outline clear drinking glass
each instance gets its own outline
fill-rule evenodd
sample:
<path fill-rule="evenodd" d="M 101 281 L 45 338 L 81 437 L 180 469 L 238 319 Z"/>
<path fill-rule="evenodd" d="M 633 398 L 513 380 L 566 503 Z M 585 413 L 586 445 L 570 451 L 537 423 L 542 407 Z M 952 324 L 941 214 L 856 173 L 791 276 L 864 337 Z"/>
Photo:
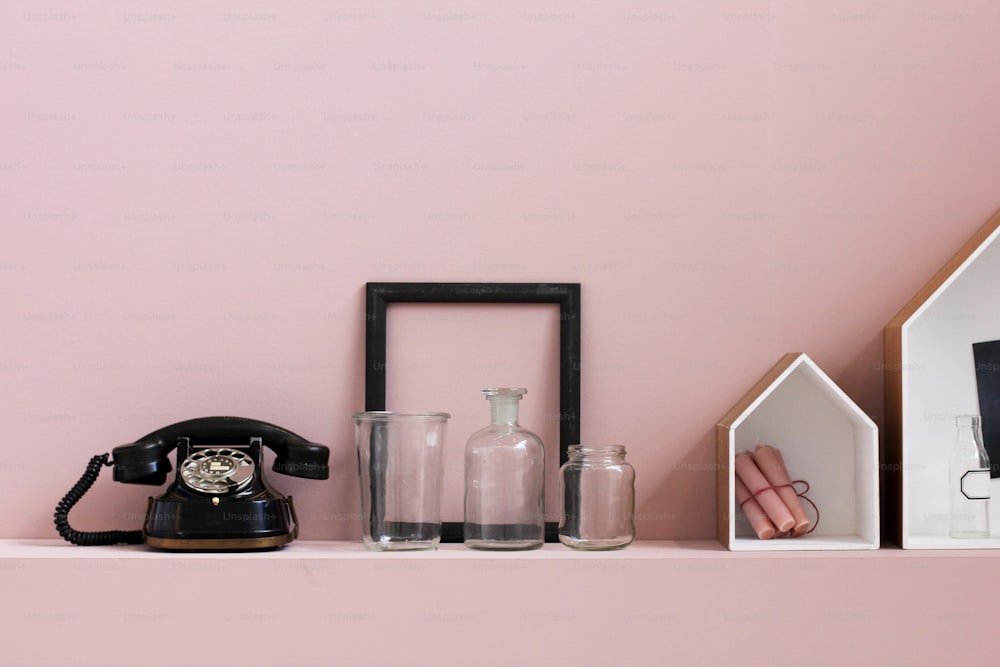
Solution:
<path fill-rule="evenodd" d="M 365 546 L 375 551 L 435 549 L 440 541 L 441 529 L 440 511 L 443 464 L 443 451 L 448 413 L 360 412 L 354 414 L 361 491 L 362 535 Z"/>
<path fill-rule="evenodd" d="M 544 446 L 538 436 L 518 424 L 518 404 L 527 389 L 521 388 L 484 389 L 483 393 L 490 402 L 491 424 L 471 436 L 466 445 L 464 543 L 469 548 L 489 550 L 522 550 L 540 548 L 544 542 Z"/>
<path fill-rule="evenodd" d="M 951 537 L 960 538 L 990 537 L 988 507 L 990 496 L 990 462 L 983 443 L 979 415 L 960 415 L 955 419 L 958 430 L 957 441 L 951 455 L 949 467 L 950 483 Z"/>
<path fill-rule="evenodd" d="M 635 536 L 634 517 L 634 469 L 625 459 L 625 447 L 620 445 L 602 446 L 571 445 L 568 449 L 569 460 L 561 467 L 559 476 L 561 504 L 559 531 L 559 538 L 562 544 L 578 549 L 597 550 L 621 549 L 633 542 Z"/>

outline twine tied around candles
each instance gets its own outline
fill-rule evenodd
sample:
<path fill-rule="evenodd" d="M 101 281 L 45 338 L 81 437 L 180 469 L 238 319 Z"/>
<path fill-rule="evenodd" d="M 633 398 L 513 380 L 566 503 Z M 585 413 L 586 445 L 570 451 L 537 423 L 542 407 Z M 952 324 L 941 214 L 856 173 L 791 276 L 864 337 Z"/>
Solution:
<path fill-rule="evenodd" d="M 809 530 L 802 535 L 807 535 L 813 532 L 817 528 L 820 518 L 820 513 L 815 503 L 806 495 L 810 489 L 809 483 L 805 480 L 795 480 L 787 484 L 776 486 L 766 486 L 753 493 L 738 505 L 742 511 L 746 503 L 754 499 L 760 494 L 767 491 L 785 488 L 791 488 L 796 492 L 796 496 L 808 503 L 813 508 L 816 518 Z M 794 486 L 798 484 L 804 485 L 804 489 L 800 491 Z"/>

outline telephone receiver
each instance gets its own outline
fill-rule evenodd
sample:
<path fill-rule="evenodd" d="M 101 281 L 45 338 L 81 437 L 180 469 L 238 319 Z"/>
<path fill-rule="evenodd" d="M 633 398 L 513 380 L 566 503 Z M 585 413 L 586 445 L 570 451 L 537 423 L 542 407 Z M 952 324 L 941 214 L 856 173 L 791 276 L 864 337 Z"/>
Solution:
<path fill-rule="evenodd" d="M 266 486 L 263 471 L 263 446 L 275 453 L 273 472 L 301 478 L 321 480 L 329 478 L 329 449 L 272 424 L 240 417 L 206 417 L 184 421 L 159 429 L 130 444 L 114 447 L 110 462 L 107 454 L 93 456 L 82 478 L 61 501 L 55 510 L 55 525 L 60 535 L 71 543 L 83 546 L 144 543 L 154 548 L 177 551 L 234 550 L 264 550 L 281 548 L 295 539 L 299 531 L 292 498 L 283 496 Z M 85 532 L 73 530 L 68 523 L 68 512 L 92 486 L 103 466 L 113 466 L 113 480 L 131 484 L 162 485 L 173 468 L 167 455 L 177 449 L 175 479 L 162 496 L 149 498 L 142 530 Z"/>

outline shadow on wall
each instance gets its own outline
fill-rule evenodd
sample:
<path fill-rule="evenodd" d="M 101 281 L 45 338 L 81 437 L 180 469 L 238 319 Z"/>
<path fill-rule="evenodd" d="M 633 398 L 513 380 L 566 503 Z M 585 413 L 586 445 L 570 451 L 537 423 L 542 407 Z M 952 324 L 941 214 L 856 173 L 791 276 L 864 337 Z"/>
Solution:
<path fill-rule="evenodd" d="M 861 351 L 834 380 L 843 391 L 865 412 L 869 415 L 879 428 L 880 434 L 884 424 L 884 345 L 883 330 L 881 330 L 865 345 Z"/>
<path fill-rule="evenodd" d="M 658 484 L 652 494 L 646 496 L 641 505 L 636 506 L 637 538 L 642 539 L 711 539 L 715 534 L 715 478 L 717 467 L 715 459 L 715 430 L 713 425 Z"/>
<path fill-rule="evenodd" d="M 716 457 L 716 438 L 714 424 L 673 467 L 636 509 L 637 536 L 641 539 L 711 539 L 715 537 L 716 498 L 715 493 L 718 464 Z M 848 396 L 877 423 L 880 435 L 880 460 L 884 459 L 882 435 L 884 416 L 884 355 L 882 331 L 880 329 L 835 381 Z M 880 479 L 880 494 L 884 495 L 884 481 Z"/>
<path fill-rule="evenodd" d="M 358 287 L 352 300 L 354 311 L 351 315 L 352 326 L 349 337 L 349 348 L 337 353 L 344 355 L 346 371 L 342 380 L 345 385 L 342 395 L 348 399 L 334 408 L 334 429 L 330 445 L 330 482 L 327 489 L 328 496 L 314 513 L 318 529 L 309 539 L 360 540 L 361 530 L 359 478 L 353 414 L 364 409 L 365 371 L 365 288 L 363 284 Z"/>
<path fill-rule="evenodd" d="M 843 372 L 834 379 L 838 385 L 878 426 L 880 471 L 879 478 L 879 497 L 885 500 L 887 491 L 884 470 L 885 453 L 884 428 L 885 424 L 884 405 L 884 386 L 885 376 L 883 331 L 881 328 Z M 879 504 L 880 512 L 881 533 L 884 537 L 893 533 L 887 522 L 887 508 L 890 504 L 884 501 Z"/>

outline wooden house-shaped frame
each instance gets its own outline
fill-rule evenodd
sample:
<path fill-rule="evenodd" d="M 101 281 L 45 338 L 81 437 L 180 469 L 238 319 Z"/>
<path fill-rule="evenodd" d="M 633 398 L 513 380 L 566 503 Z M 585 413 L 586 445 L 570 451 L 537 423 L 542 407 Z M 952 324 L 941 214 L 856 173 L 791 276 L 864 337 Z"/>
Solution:
<path fill-rule="evenodd" d="M 949 536 L 951 518 L 949 496 L 948 460 L 956 442 L 956 415 L 980 413 L 973 344 L 1000 339 L 1000 242 L 1000 211 L 981 227 L 888 324 L 885 330 L 885 475 L 886 503 L 894 540 L 904 548 L 1000 548 L 1000 517 L 991 516 L 992 537 L 980 539 L 954 539 Z M 991 481 L 992 499 L 1000 496 L 1000 479 Z M 993 502 L 992 516 L 1000 512 L 1000 506 Z"/>
<path fill-rule="evenodd" d="M 723 545 L 734 551 L 878 549 L 879 545 L 878 434 L 876 424 L 804 353 L 786 354 L 723 418 L 717 427 L 717 537 Z M 752 450 L 756 444 L 770 444 L 780 449 L 792 479 L 805 480 L 810 486 L 809 497 L 817 506 L 821 517 L 815 531 L 804 537 L 758 540 L 735 503 L 733 459 L 739 450 Z"/>

